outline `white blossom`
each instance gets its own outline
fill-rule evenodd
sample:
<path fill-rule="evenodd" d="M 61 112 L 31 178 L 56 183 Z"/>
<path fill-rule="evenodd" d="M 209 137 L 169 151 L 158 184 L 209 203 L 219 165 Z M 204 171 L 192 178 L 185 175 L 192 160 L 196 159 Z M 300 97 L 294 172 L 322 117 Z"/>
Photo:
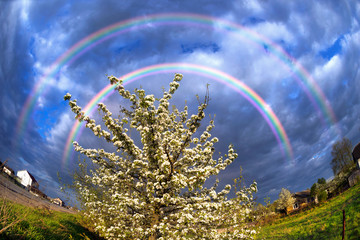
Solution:
<path fill-rule="evenodd" d="M 122 87 L 122 81 L 112 76 L 108 78 L 111 84 L 117 84 L 116 89 L 123 98 L 129 100 L 131 106 L 121 119 L 114 118 L 103 102 L 98 104 L 99 111 L 102 115 L 103 125 L 96 124 L 95 120 L 84 114 L 68 92 L 64 97 L 79 121 L 86 121 L 85 126 L 93 131 L 94 135 L 104 139 L 115 147 L 116 152 L 108 152 L 103 149 L 84 149 L 78 142 L 73 143 L 75 150 L 92 160 L 94 167 L 87 169 L 85 163 L 79 164 L 80 169 L 75 184 L 80 199 L 84 206 L 84 214 L 96 232 L 108 239 L 148 239 L 152 237 L 159 239 L 252 239 L 257 232 L 245 222 L 250 218 L 253 201 L 252 193 L 258 190 L 255 182 L 248 188 L 243 187 L 237 188 L 236 198 L 231 199 L 227 197 L 231 189 L 230 184 L 218 192 L 217 188 L 218 182 L 211 188 L 204 187 L 205 181 L 210 177 L 218 174 L 238 157 L 231 144 L 225 157 L 213 158 L 214 146 L 219 140 L 210 133 L 214 126 L 213 119 L 201 134 L 197 134 L 198 138 L 194 136 L 205 116 L 206 101 L 198 107 L 197 112 L 189 117 L 187 105 L 181 112 L 176 107 L 169 111 L 169 101 L 180 85 L 182 75 L 177 73 L 168 90 L 159 100 L 152 95 L 146 95 L 144 89 L 137 89 L 133 94 Z M 137 130 L 141 139 L 141 147 L 137 146 L 128 133 Z M 234 229 L 231 231 L 217 231 L 224 226 Z"/>

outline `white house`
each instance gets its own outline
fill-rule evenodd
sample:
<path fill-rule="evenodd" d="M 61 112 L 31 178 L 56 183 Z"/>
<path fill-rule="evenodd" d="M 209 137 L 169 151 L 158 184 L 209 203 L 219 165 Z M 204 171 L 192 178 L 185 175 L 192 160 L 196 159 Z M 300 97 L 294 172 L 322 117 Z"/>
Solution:
<path fill-rule="evenodd" d="M 17 172 L 17 175 L 20 179 L 20 183 L 24 186 L 28 188 L 33 187 L 38 188 L 39 186 L 39 185 L 35 178 L 26 170 L 22 170 Z"/>

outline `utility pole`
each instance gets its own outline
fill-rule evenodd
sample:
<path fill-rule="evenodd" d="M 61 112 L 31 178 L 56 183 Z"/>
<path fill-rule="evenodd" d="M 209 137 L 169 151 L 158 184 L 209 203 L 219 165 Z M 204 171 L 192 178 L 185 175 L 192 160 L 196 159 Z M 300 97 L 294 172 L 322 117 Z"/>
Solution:
<path fill-rule="evenodd" d="M 342 240 L 346 239 L 345 238 L 345 210 L 343 210 L 343 227 L 342 236 Z"/>

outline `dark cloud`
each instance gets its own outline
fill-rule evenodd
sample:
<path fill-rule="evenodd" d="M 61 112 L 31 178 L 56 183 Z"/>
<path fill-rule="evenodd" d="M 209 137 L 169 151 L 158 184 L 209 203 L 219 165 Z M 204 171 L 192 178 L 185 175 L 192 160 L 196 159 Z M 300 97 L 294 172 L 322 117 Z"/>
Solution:
<path fill-rule="evenodd" d="M 196 112 L 197 101 L 195 95 L 204 96 L 208 82 L 211 99 L 207 114 L 216 115 L 213 135 L 219 138 L 217 152 L 226 153 L 228 143 L 233 143 L 240 156 L 228 169 L 220 174 L 221 186 L 230 183 L 238 174 L 241 165 L 247 184 L 256 179 L 259 184 L 259 200 L 269 195 L 274 201 L 283 186 L 295 192 L 308 188 L 320 177 L 328 178 L 332 175 L 329 152 L 332 143 L 341 137 L 336 133 L 336 127 L 329 122 L 308 94 L 315 96 L 311 88 L 294 67 L 265 44 L 252 41 L 245 31 L 241 33 L 227 30 L 201 28 L 195 25 L 149 25 L 140 29 L 134 29 L 102 42 L 82 54 L 47 78 L 44 90 L 30 115 L 26 129 L 14 148 L 16 125 L 21 109 L 36 83 L 41 79 L 55 61 L 72 46 L 90 34 L 109 25 L 132 18 L 161 13 L 176 12 L 196 13 L 224 19 L 243 25 L 278 44 L 304 67 L 322 91 L 338 120 L 337 126 L 355 145 L 359 140 L 360 119 L 359 96 L 360 34 L 356 3 L 348 1 L 322 1 L 301 3 L 276 1 L 154 1 L 95 1 L 78 1 L 13 1 L 1 2 L 0 23 L 0 50 L 1 112 L 0 131 L 1 136 L 0 159 L 10 158 L 12 167 L 17 170 L 27 167 L 42 182 L 49 196 L 59 194 L 56 174 L 59 170 L 65 181 L 70 182 L 70 169 L 74 169 L 78 157 L 75 153 L 65 168 L 62 162 L 65 141 L 74 122 L 74 117 L 62 97 L 67 92 L 71 92 L 82 107 L 108 84 L 106 74 L 120 76 L 146 66 L 168 62 L 185 62 L 207 66 L 227 73 L 242 81 L 263 98 L 279 119 L 287 133 L 294 151 L 294 160 L 283 158 L 281 148 L 267 123 L 251 103 L 233 89 L 206 77 L 185 72 L 181 87 L 172 100 L 181 109 L 186 100 L 191 112 Z M 158 97 L 173 77 L 173 72 L 151 76 L 128 84 L 128 88 L 142 87 Z M 85 130 L 78 141 L 86 147 L 100 146 L 110 150 L 110 146 L 92 137 L 91 132 Z M 105 102 L 114 113 L 119 111 L 118 105 L 128 105 L 119 98 L 112 96 Z M 95 118 L 100 122 L 100 116 L 94 114 Z"/>

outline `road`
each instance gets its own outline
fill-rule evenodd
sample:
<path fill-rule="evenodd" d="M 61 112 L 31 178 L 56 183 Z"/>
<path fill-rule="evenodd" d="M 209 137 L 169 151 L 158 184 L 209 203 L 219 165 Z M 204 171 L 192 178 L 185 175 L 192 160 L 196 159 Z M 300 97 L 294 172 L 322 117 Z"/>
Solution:
<path fill-rule="evenodd" d="M 73 213 L 72 214 L 76 213 L 75 211 L 62 207 L 52 203 L 45 199 L 36 196 L 12 182 L 9 178 L 0 173 L 0 198 L 4 198 L 23 205 L 32 207 L 37 208 L 45 208 L 51 210 L 69 213 Z"/>

